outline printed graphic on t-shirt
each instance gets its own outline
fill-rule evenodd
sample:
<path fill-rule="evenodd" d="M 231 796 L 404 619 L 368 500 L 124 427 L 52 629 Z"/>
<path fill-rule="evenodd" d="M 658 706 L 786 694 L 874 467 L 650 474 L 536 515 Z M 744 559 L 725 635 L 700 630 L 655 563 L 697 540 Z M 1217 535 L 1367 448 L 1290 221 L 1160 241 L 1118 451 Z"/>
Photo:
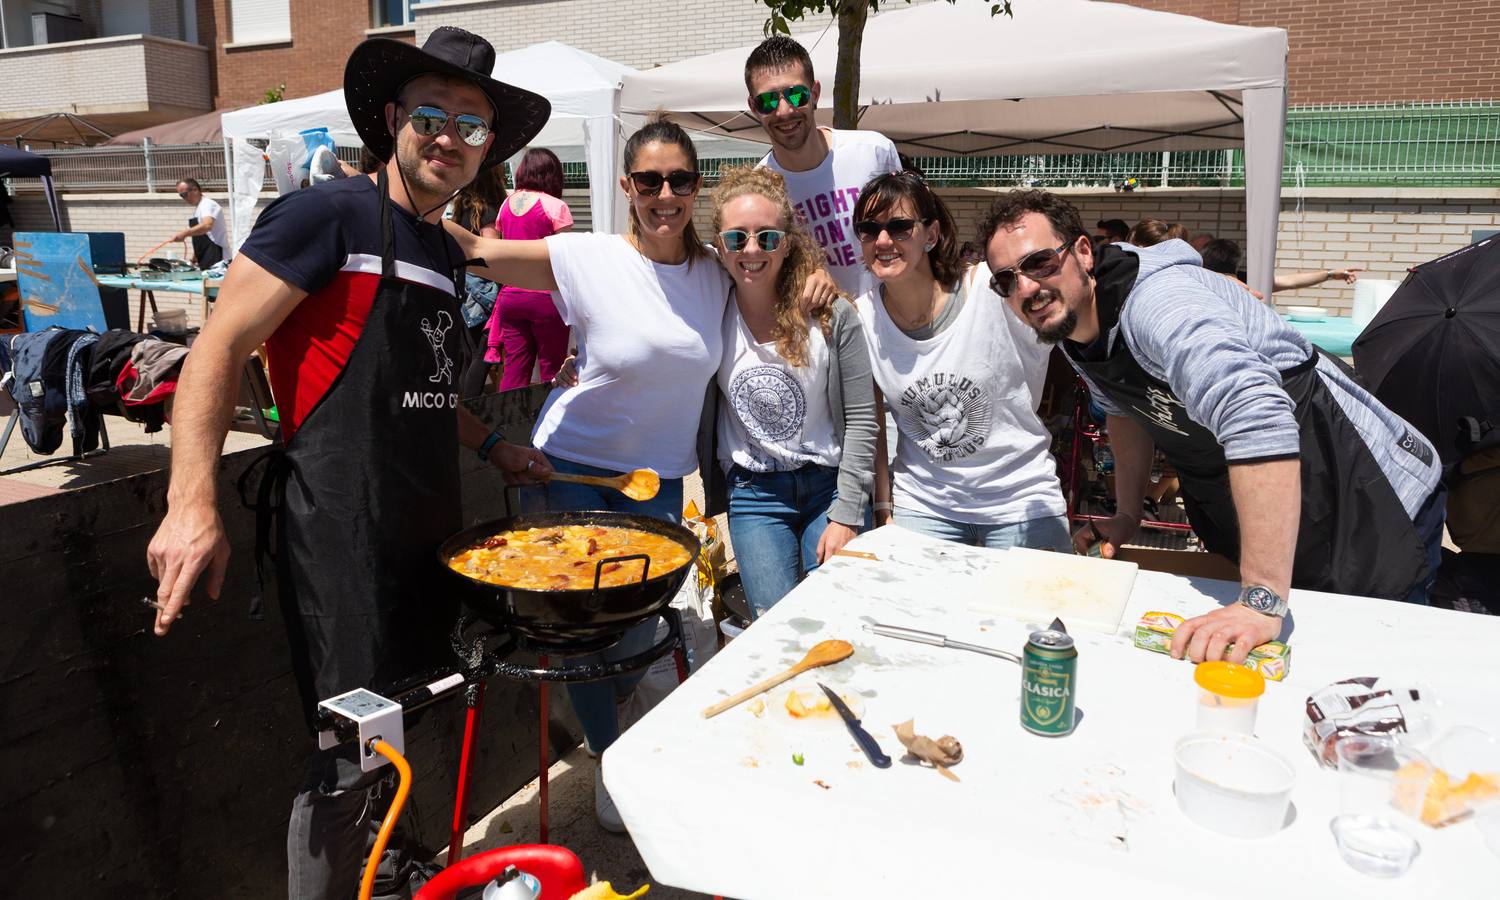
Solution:
<path fill-rule="evenodd" d="M 910 384 L 900 396 L 899 403 L 908 434 L 934 461 L 950 461 L 969 456 L 985 445 L 991 429 L 991 401 L 986 392 L 973 378 L 949 373 L 934 372 Z"/>
<path fill-rule="evenodd" d="M 453 325 L 453 320 L 448 312 L 440 310 L 437 317 L 438 324 L 434 328 L 426 317 L 422 320 L 421 327 L 433 350 L 435 359 L 435 372 L 428 380 L 435 383 L 440 381 L 451 386 L 453 379 L 453 362 L 447 353 L 444 344 L 448 332 Z"/>
<path fill-rule="evenodd" d="M 852 211 L 861 191 L 861 187 L 848 187 L 818 193 L 795 205 L 798 215 L 824 251 L 828 265 L 832 267 L 849 267 L 862 263 L 862 258 L 852 226 Z"/>
<path fill-rule="evenodd" d="M 729 397 L 739 418 L 749 433 L 763 443 L 783 443 L 800 434 L 806 418 L 807 402 L 802 388 L 792 376 L 780 368 L 772 366 L 756 366 L 739 372 L 730 382 Z"/>

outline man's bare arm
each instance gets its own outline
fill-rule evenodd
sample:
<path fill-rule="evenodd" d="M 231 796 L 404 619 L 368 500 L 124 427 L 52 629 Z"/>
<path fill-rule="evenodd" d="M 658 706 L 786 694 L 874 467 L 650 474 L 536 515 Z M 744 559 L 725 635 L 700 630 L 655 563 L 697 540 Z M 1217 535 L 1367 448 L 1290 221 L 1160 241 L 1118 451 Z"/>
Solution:
<path fill-rule="evenodd" d="M 1104 538 L 1100 553 L 1103 558 L 1113 558 L 1120 547 L 1134 538 L 1138 532 L 1143 514 L 1143 500 L 1155 450 L 1154 441 L 1144 427 L 1129 418 L 1110 415 L 1106 418 L 1110 445 L 1114 458 L 1116 514 L 1109 519 L 1093 523 L 1076 532 L 1073 537 L 1074 549 L 1086 554 L 1101 534 Z"/>
<path fill-rule="evenodd" d="M 1290 593 L 1290 583 L 1301 514 L 1300 461 L 1294 458 L 1229 465 L 1229 479 L 1240 531 L 1240 576 L 1242 585 L 1263 585 L 1285 599 Z M 1242 662 L 1252 648 L 1279 636 L 1282 618 L 1268 616 L 1237 603 L 1186 621 L 1175 633 L 1171 649 L 1174 656 L 1186 656 L 1194 661 L 1223 659 L 1226 646 L 1235 645 L 1228 658 L 1233 663 Z"/>
<path fill-rule="evenodd" d="M 184 364 L 178 384 L 171 432 L 172 466 L 168 494 L 168 512 L 148 547 L 148 566 L 159 583 L 157 598 L 164 608 L 157 613 L 156 633 L 163 636 L 188 600 L 193 585 L 206 570 L 206 589 L 213 598 L 219 595 L 230 551 L 217 508 L 216 485 L 219 459 L 231 419 L 241 369 L 250 354 L 264 342 L 303 298 L 306 293 L 270 273 L 243 255 L 230 267 L 214 310 Z"/>
<path fill-rule="evenodd" d="M 212 217 L 205 217 L 196 225 L 180 231 L 172 238 L 173 242 L 185 240 L 190 237 L 209 234 L 212 230 L 216 220 Z"/>

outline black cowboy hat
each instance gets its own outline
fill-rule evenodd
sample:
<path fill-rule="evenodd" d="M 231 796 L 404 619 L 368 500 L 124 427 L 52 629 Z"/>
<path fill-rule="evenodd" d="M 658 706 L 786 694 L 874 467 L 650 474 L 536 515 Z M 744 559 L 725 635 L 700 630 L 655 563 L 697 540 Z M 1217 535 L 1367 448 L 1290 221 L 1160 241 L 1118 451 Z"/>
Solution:
<path fill-rule="evenodd" d="M 389 38 L 371 38 L 359 44 L 349 56 L 344 75 L 345 102 L 355 129 L 368 148 L 382 160 L 388 160 L 393 150 L 393 138 L 387 128 L 384 110 L 386 103 L 394 101 L 402 84 L 425 73 L 469 80 L 483 90 L 495 109 L 494 140 L 480 169 L 497 165 L 521 149 L 537 135 L 550 117 L 550 103 L 542 96 L 491 78 L 496 54 L 491 44 L 480 36 L 456 27 L 435 28 L 421 48 Z"/>

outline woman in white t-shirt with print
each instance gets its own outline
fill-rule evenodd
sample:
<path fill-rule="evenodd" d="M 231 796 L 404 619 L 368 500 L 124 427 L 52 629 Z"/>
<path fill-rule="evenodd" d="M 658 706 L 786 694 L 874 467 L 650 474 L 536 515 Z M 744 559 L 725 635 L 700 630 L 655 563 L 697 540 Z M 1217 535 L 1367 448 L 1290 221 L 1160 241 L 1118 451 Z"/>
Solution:
<path fill-rule="evenodd" d="M 1048 433 L 1036 415 L 1049 352 L 989 289 L 986 265 L 963 267 L 950 212 L 927 184 L 913 172 L 878 176 L 865 186 L 855 207 L 854 219 L 865 262 L 881 285 L 855 301 L 869 341 L 875 381 L 898 430 L 893 479 L 885 478 L 885 422 L 876 456 L 876 522 L 894 513 L 895 524 L 936 538 L 992 548 L 1018 546 L 1071 552 L 1071 541 Z"/>
<path fill-rule="evenodd" d="M 735 284 L 723 318 L 723 353 L 717 376 L 718 394 L 714 453 L 699 464 L 704 473 L 727 475 L 728 530 L 752 613 L 758 617 L 787 594 L 808 573 L 851 540 L 865 523 L 873 472 L 876 420 L 869 357 L 858 315 L 847 301 L 839 300 L 810 317 L 799 303 L 806 281 L 822 267 L 822 250 L 795 217 L 782 176 L 768 169 L 743 167 L 724 170 L 713 194 L 716 247 Z M 706 476 L 709 512 L 717 512 L 725 499 L 720 479 Z"/>
<path fill-rule="evenodd" d="M 468 256 L 488 263 L 479 273 L 508 286 L 555 292 L 558 310 L 577 340 L 576 386 L 552 391 L 540 413 L 531 438 L 558 472 L 611 477 L 636 468 L 653 468 L 661 477 L 661 489 L 653 500 L 637 502 L 608 489 L 557 481 L 545 487 L 548 510 L 614 510 L 678 521 L 683 507 L 682 478 L 697 469 L 697 431 L 707 387 L 722 357 L 721 324 L 731 281 L 692 227 L 692 215 L 701 180 L 695 148 L 682 127 L 657 117 L 626 141 L 621 186 L 629 201 L 629 234 L 565 233 L 531 241 L 489 241 L 449 228 Z M 619 737 L 615 698 L 629 695 L 643 672 L 606 681 L 568 685 L 569 696 L 591 750 L 601 754 Z M 619 642 L 594 657 L 613 662 L 646 650 L 654 638 L 655 621 L 631 628 Z M 596 770 L 596 813 L 602 827 L 620 833 L 624 827 Z M 831 279 L 825 279 L 820 292 L 831 293 Z"/>

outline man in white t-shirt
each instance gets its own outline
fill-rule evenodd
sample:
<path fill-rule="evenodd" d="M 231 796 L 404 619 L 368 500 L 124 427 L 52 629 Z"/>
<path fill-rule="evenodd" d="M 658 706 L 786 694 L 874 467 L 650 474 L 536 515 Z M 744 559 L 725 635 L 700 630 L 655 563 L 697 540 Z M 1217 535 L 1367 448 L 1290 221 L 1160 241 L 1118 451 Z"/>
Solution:
<path fill-rule="evenodd" d="M 195 208 L 194 216 L 189 221 L 189 227 L 173 235 L 172 242 L 193 239 L 194 257 L 200 269 L 207 269 L 223 259 L 227 241 L 227 229 L 220 204 L 204 195 L 200 184 L 195 178 L 187 178 L 176 183 L 177 194 L 187 203 Z"/>
<path fill-rule="evenodd" d="M 862 187 L 876 175 L 902 170 L 895 144 L 878 132 L 819 128 L 814 119 L 820 90 L 808 52 L 793 39 L 777 35 L 764 40 L 746 60 L 745 75 L 750 110 L 764 128 L 773 148 L 760 163 L 784 176 L 792 204 L 825 252 L 827 268 L 842 290 L 857 297 L 875 285 L 865 266 L 850 217 Z"/>

